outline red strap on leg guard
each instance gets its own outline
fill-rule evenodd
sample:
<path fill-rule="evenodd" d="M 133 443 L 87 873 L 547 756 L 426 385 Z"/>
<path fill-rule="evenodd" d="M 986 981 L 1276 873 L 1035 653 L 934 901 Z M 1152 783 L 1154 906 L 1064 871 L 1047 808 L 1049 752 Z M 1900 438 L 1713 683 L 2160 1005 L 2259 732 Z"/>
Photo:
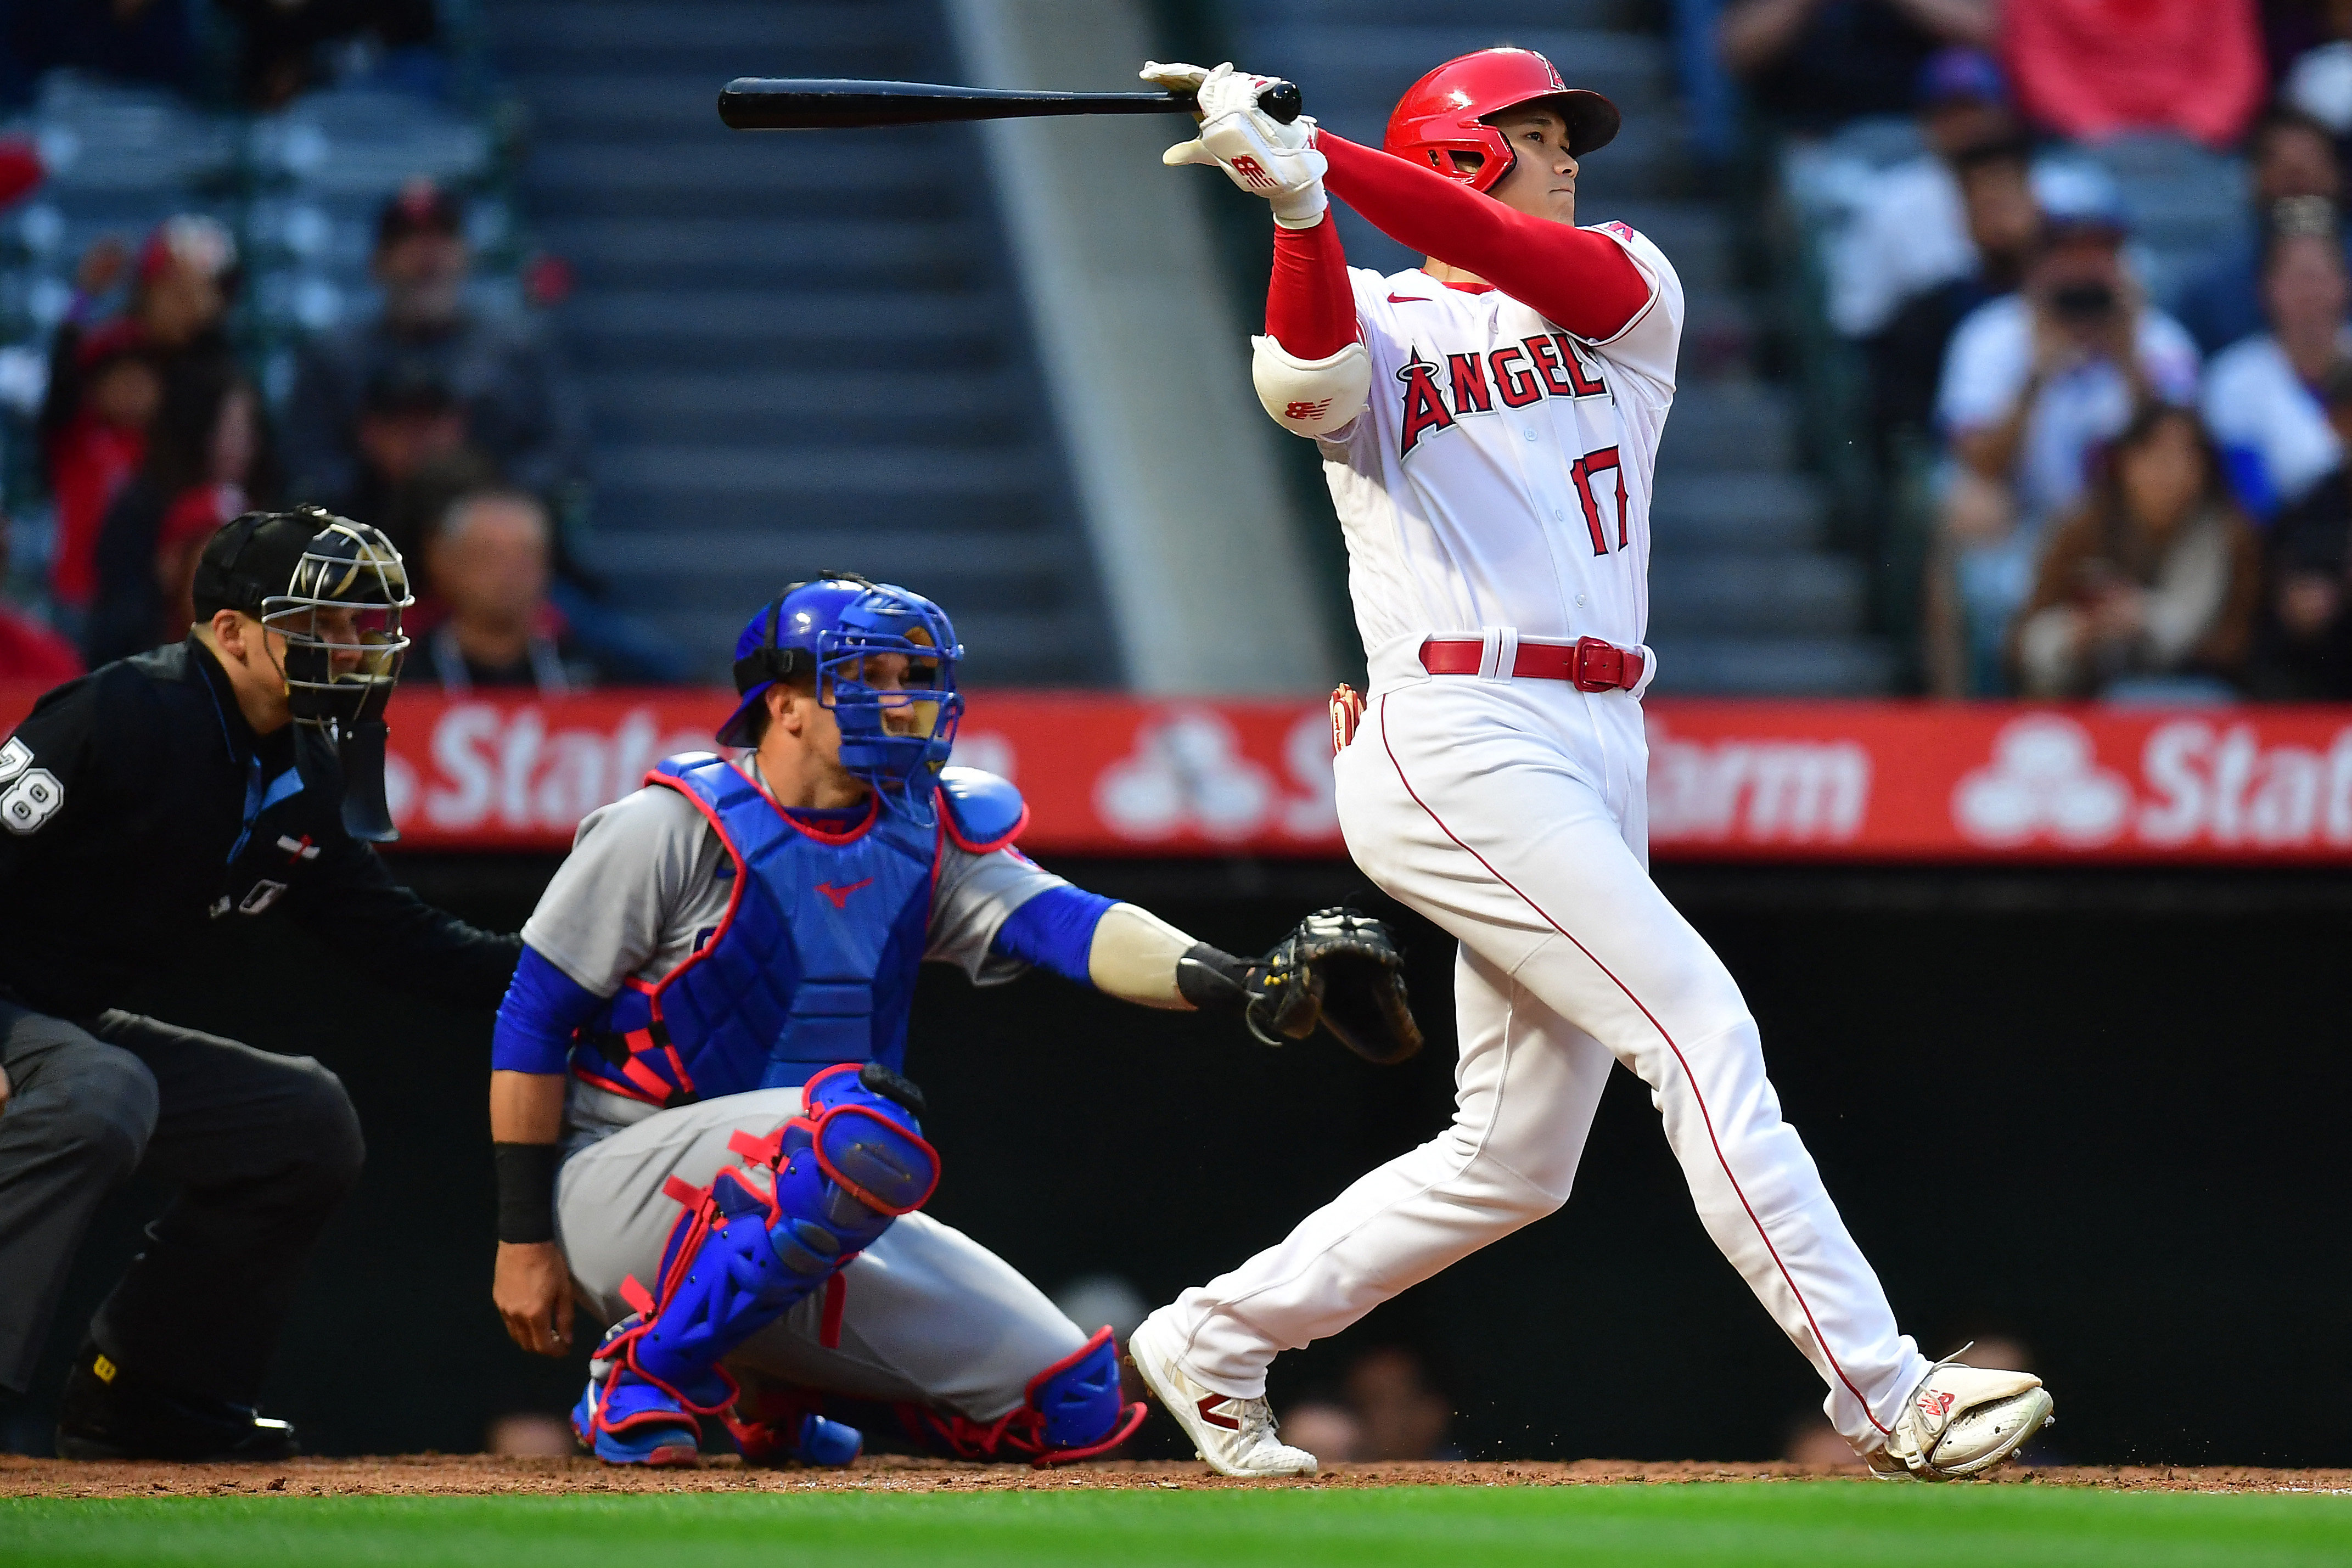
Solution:
<path fill-rule="evenodd" d="M 845 1298 L 845 1278 L 842 1271 L 836 1270 L 826 1279 L 820 1326 L 820 1344 L 829 1350 L 838 1350 Z"/>
<path fill-rule="evenodd" d="M 619 1288 L 619 1292 L 626 1304 L 639 1315 L 649 1318 L 655 1313 L 657 1304 L 653 1295 L 634 1275 L 624 1277 Z"/>
<path fill-rule="evenodd" d="M 745 1132 L 738 1131 L 730 1135 L 729 1151 L 751 1165 L 772 1169 L 781 1164 L 782 1145 L 787 1128 L 802 1118 L 795 1118 L 780 1125 L 764 1138 L 756 1138 Z M 814 1124 L 805 1124 L 813 1130 Z"/>

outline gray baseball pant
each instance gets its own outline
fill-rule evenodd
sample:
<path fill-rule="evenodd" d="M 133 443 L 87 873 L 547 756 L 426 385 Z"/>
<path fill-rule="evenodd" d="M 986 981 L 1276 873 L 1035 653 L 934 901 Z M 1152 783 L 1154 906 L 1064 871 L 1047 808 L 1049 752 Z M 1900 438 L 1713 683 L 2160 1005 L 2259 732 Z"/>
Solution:
<path fill-rule="evenodd" d="M 901 1217 L 843 1270 L 845 1294 L 837 1348 L 820 1343 L 824 1292 L 818 1291 L 740 1346 L 729 1362 L 805 1387 L 856 1398 L 940 1406 L 981 1422 L 992 1422 L 1023 1405 L 1030 1378 L 1081 1348 L 1088 1337 L 1012 1266 L 960 1231 L 918 1212 Z M 757 1091 L 663 1111 L 577 1150 L 563 1164 L 558 1180 L 558 1240 L 592 1310 L 609 1324 L 631 1312 L 619 1291 L 626 1276 L 655 1288 L 665 1245 L 682 1210 L 663 1190 L 671 1176 L 704 1187 L 723 1166 L 740 1164 L 728 1145 L 738 1131 L 762 1138 L 801 1110 L 800 1089 Z"/>
<path fill-rule="evenodd" d="M 91 1338 L 109 1357 L 162 1384 L 247 1405 L 257 1396 L 304 1263 L 325 1221 L 356 1183 L 365 1153 L 358 1119 L 338 1077 L 311 1059 L 283 1056 L 117 1009 L 75 1023 L 0 999 L 0 1060 L 13 1090 L 0 1118 L 0 1385 L 23 1392 L 29 1383 L 72 1260 L 104 1197 L 143 1170 L 177 1185 L 164 1212 L 146 1228 L 146 1243 L 91 1322 Z"/>

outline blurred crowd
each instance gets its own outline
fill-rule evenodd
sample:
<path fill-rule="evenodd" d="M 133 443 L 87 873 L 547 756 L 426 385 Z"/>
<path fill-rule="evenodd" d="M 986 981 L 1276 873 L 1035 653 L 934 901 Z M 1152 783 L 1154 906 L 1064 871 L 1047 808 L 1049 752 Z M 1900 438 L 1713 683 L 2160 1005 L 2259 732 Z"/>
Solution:
<path fill-rule="evenodd" d="M 1914 124 L 1917 152 L 1874 166 L 1819 246 L 1821 308 L 1866 382 L 1858 412 L 1885 509 L 1916 508 L 1926 534 L 1915 609 L 1923 684 L 1936 694 L 2165 700 L 2352 699 L 2352 331 L 2344 161 L 2352 127 L 2352 0 L 1727 0 L 1717 21 L 1718 55 L 1758 117 L 1792 148 L 1858 140 L 1852 128 L 1900 113 Z M 2247 199 L 2172 265 L 2154 266 L 2112 165 L 2121 146 L 2143 163 L 2240 155 Z"/>
<path fill-rule="evenodd" d="M 201 6 L 185 0 L 0 0 L 0 104 L 22 104 L 43 72 L 63 68 L 199 96 L 215 88 L 215 55 L 226 55 L 230 89 L 246 108 L 276 109 L 324 80 L 363 77 L 373 82 L 436 96 L 446 89 L 449 70 L 435 0 L 207 0 Z"/>
<path fill-rule="evenodd" d="M 80 255 L 70 301 L 47 340 L 30 437 L 37 476 L 9 507 L 47 513 L 47 566 L 27 608 L 0 604 L 0 677 L 57 679 L 185 635 L 194 562 L 213 531 L 243 510 L 311 503 L 384 529 L 408 560 L 418 602 L 406 622 L 414 642 L 404 679 L 456 692 L 502 685 L 548 692 L 684 679 L 684 662 L 603 602 L 601 584 L 574 558 L 560 521 L 586 494 L 586 439 L 581 398 L 531 319 L 470 307 L 467 197 L 421 176 L 406 181 L 376 214 L 368 266 L 375 301 L 302 341 L 275 401 L 267 394 L 239 323 L 244 277 L 238 235 L 215 217 L 190 212 L 164 216 L 144 234 L 106 234 Z M 0 0 L 0 99 L 58 67 L 190 90 L 198 13 L 236 24 L 235 85 L 254 108 L 269 108 L 349 66 L 333 52 L 366 41 L 393 81 L 432 91 L 435 72 L 401 57 L 434 47 L 432 0 Z M 0 140 L 0 210 L 26 200 L 44 177 L 37 143 Z"/>

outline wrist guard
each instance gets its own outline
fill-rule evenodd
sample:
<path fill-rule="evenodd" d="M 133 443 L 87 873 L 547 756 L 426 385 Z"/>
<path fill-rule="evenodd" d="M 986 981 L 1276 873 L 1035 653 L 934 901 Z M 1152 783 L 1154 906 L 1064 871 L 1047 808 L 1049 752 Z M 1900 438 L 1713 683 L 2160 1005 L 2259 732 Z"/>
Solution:
<path fill-rule="evenodd" d="M 552 1241 L 555 1236 L 554 1206 L 555 1178 L 561 1157 L 560 1145 L 499 1142 L 493 1145 L 498 1196 L 498 1240 L 503 1244 L 536 1244 Z"/>

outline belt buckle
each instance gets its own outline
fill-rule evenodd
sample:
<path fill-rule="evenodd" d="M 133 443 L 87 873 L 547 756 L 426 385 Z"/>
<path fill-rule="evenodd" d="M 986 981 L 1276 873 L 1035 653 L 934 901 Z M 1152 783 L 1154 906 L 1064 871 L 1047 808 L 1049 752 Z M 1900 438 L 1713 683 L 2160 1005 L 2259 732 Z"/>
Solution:
<path fill-rule="evenodd" d="M 1588 636 L 1579 638 L 1574 646 L 1570 680 L 1575 689 L 1588 694 L 1620 689 L 1623 672 L 1623 652 L 1615 645 L 1602 639 Z M 1598 673 L 1600 668 L 1607 668 L 1607 674 Z"/>

